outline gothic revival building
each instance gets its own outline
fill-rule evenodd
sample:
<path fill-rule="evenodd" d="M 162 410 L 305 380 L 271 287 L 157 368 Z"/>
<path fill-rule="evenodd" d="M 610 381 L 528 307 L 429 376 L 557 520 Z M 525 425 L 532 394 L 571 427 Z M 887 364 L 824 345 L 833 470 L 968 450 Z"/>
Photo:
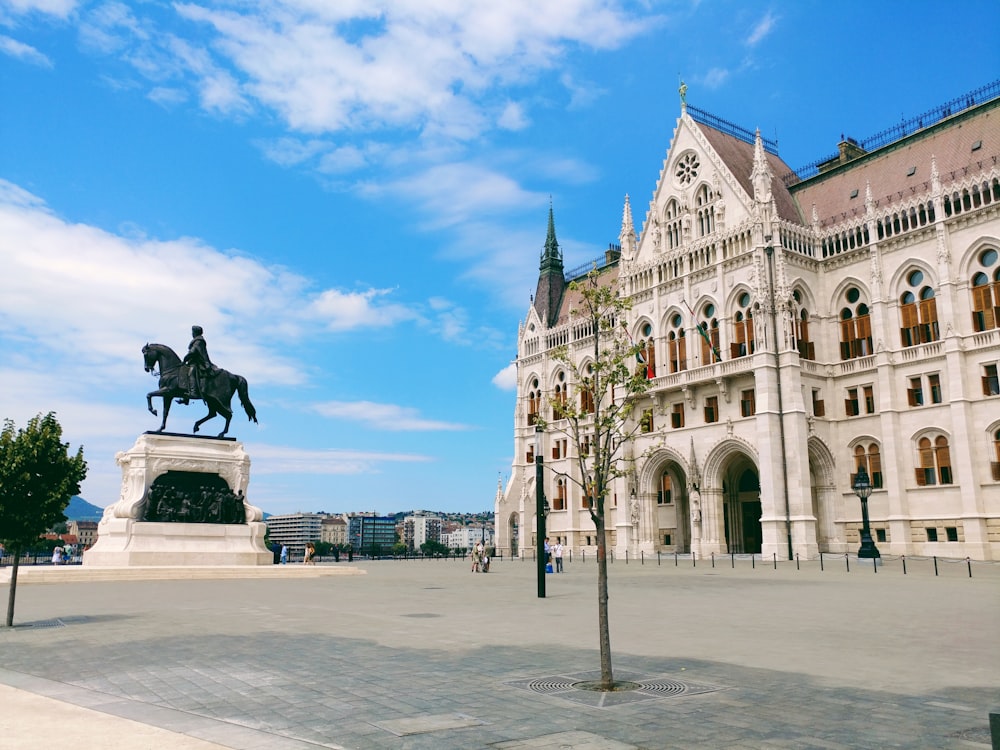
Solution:
<path fill-rule="evenodd" d="M 677 551 L 699 555 L 754 552 L 781 558 L 857 551 L 863 512 L 852 487 L 857 468 L 864 466 L 874 488 L 869 501 L 872 534 L 882 553 L 1000 560 L 1000 81 L 862 142 L 844 138 L 837 154 L 795 173 L 768 140 L 684 103 L 639 235 L 626 195 L 619 240 L 599 263 L 603 283 L 614 284 L 633 303 L 626 324 L 633 340 L 645 342 L 650 387 L 639 409 L 638 431 L 620 447 L 625 473 L 608 499 L 609 544 L 618 555 Z M 594 529 L 582 490 L 573 483 L 575 448 L 550 406 L 556 400 L 587 396 L 548 352 L 566 344 L 583 371 L 593 342 L 571 321 L 568 282 L 580 274 L 565 273 L 551 209 L 536 294 L 519 330 L 513 471 L 496 508 L 497 548 L 514 554 L 535 544 L 534 423 L 538 414 L 549 424 L 542 439 L 548 535 L 577 551 L 595 551 Z"/>

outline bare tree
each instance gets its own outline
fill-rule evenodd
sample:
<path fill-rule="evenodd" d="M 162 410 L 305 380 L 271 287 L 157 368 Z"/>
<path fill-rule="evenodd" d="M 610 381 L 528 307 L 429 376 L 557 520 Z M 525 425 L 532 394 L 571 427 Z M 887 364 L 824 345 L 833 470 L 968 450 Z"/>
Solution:
<path fill-rule="evenodd" d="M 616 283 L 608 283 L 595 268 L 584 280 L 570 284 L 569 293 L 576 296 L 570 313 L 573 325 L 584 328 L 587 335 L 577 342 L 552 350 L 552 359 L 563 364 L 570 374 L 571 393 L 550 401 L 555 419 L 550 428 L 566 435 L 576 449 L 576 463 L 573 471 L 563 476 L 581 488 L 596 530 L 597 550 L 599 631 L 602 690 L 614 690 L 608 614 L 608 585 L 606 515 L 608 497 L 615 479 L 626 474 L 621 465 L 621 447 L 640 427 L 640 421 L 633 418 L 638 402 L 648 389 L 647 371 L 643 356 L 644 346 L 635 344 L 627 331 L 625 318 L 631 302 L 619 294 Z"/>

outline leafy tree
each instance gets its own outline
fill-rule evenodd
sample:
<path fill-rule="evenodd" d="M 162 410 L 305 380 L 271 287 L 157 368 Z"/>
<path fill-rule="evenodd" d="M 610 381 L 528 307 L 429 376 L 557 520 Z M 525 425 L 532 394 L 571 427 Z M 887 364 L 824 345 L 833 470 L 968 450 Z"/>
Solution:
<path fill-rule="evenodd" d="M 438 555 L 447 556 L 449 551 L 447 547 L 439 541 L 433 540 L 427 540 L 421 544 L 420 548 L 423 553 L 430 556 Z"/>
<path fill-rule="evenodd" d="M 334 545 L 330 542 L 314 541 L 315 553 L 318 557 L 330 556 L 332 553 Z"/>
<path fill-rule="evenodd" d="M 561 363 L 570 374 L 572 397 L 550 401 L 556 421 L 549 427 L 568 437 L 576 448 L 577 461 L 572 472 L 559 475 L 579 486 L 589 503 L 590 518 L 595 523 L 597 547 L 599 634 L 602 690 L 614 689 L 609 628 L 606 518 L 606 503 L 615 479 L 626 474 L 621 465 L 621 447 L 640 429 L 641 421 L 634 418 L 638 403 L 649 387 L 644 364 L 639 359 L 642 348 L 633 342 L 625 327 L 625 315 L 631 306 L 629 300 L 619 295 L 616 283 L 607 283 L 595 269 L 584 280 L 570 284 L 569 292 L 579 297 L 570 314 L 575 325 L 586 327 L 593 334 L 581 343 L 559 347 L 552 352 L 553 360 Z"/>
<path fill-rule="evenodd" d="M 80 493 L 80 484 L 85 477 L 87 469 L 81 445 L 75 456 L 69 455 L 69 443 L 61 443 L 62 429 L 53 412 L 44 415 L 40 414 L 30 420 L 25 428 L 16 431 L 13 421 L 5 420 L 0 439 L 0 540 L 14 556 L 11 576 L 6 626 L 12 626 L 19 561 L 22 550 L 37 541 L 40 533 L 65 519 L 63 512 L 73 495 Z"/>

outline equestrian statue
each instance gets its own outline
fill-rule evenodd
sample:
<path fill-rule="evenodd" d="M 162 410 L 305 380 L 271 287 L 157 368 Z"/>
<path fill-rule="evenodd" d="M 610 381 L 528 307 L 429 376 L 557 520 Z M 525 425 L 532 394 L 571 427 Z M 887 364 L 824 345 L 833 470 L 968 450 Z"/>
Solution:
<path fill-rule="evenodd" d="M 159 375 L 159 389 L 146 394 L 148 409 L 155 416 L 158 411 L 153 407 L 152 398 L 158 396 L 163 399 L 163 415 L 160 427 L 156 432 L 163 432 L 174 398 L 181 404 L 188 404 L 191 399 L 204 401 L 209 410 L 207 415 L 194 423 L 193 432 L 197 433 L 203 423 L 219 415 L 225 418 L 225 427 L 217 437 L 224 437 L 228 432 L 233 414 L 230 404 L 234 393 L 238 393 L 240 402 L 250 421 L 257 423 L 256 411 L 249 398 L 247 381 L 244 377 L 229 372 L 214 365 L 209 357 L 201 326 L 192 326 L 192 342 L 183 360 L 168 346 L 154 343 L 145 345 L 142 350 L 146 372 Z"/>

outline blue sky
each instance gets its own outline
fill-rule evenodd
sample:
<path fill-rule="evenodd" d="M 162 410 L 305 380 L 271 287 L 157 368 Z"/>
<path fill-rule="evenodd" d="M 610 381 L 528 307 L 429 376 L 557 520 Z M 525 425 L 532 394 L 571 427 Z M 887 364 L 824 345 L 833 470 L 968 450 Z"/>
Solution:
<path fill-rule="evenodd" d="M 249 500 L 269 512 L 491 508 L 498 478 L 506 482 L 511 463 L 516 335 L 534 290 L 550 199 L 567 268 L 587 263 L 617 238 L 625 193 L 642 221 L 679 113 L 678 77 L 688 84 L 688 103 L 779 140 L 780 155 L 794 168 L 834 152 L 841 133 L 861 139 L 1000 77 L 995 38 L 1000 8 L 994 0 L 941 5 L 929 2 L 677 2 L 590 0 L 291 0 L 280 2 L 79 2 L 75 0 L 0 0 L 0 416 L 22 424 L 35 413 L 55 410 L 73 447 L 83 443 L 90 470 L 81 494 L 97 505 L 116 501 L 121 478 L 113 456 L 160 421 L 145 411 L 145 396 L 156 384 L 143 370 L 140 349 L 148 341 L 186 350 L 192 324 L 202 324 L 214 362 L 248 378 L 260 425 L 237 413 L 231 434 L 244 442 L 253 462 Z M 204 408 L 175 406 L 167 428 L 185 432 Z"/>

